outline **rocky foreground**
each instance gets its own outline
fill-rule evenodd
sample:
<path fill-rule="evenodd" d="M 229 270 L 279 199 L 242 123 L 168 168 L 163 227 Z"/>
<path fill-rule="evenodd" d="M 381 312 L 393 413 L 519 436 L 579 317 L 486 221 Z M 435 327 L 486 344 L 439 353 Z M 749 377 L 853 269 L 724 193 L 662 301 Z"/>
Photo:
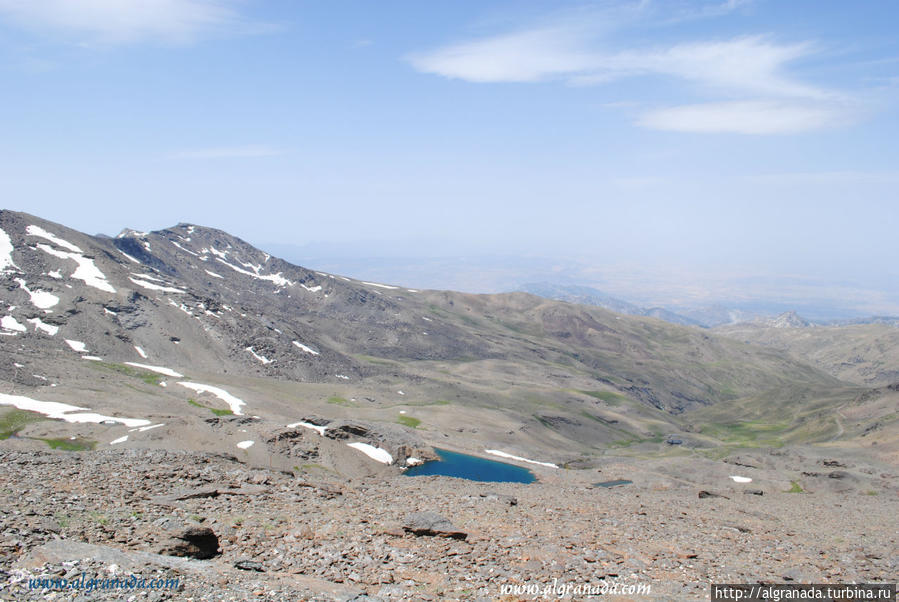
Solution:
<path fill-rule="evenodd" d="M 710 582 L 890 582 L 899 574 L 896 492 L 870 496 L 855 491 L 800 494 L 734 488 L 701 493 L 693 484 L 646 478 L 633 467 L 633 484 L 607 489 L 589 484 L 605 477 L 594 469 L 547 471 L 532 485 L 476 483 L 452 478 L 388 476 L 349 480 L 309 466 L 296 474 L 250 467 L 224 455 L 154 450 L 120 450 L 80 453 L 0 451 L 0 595 L 3 599 L 156 600 L 521 600 L 561 598 L 562 587 L 629 588 L 619 599 L 707 599 Z M 176 589 L 65 591 L 57 587 L 29 589 L 29 579 L 58 577 L 74 580 L 85 578 L 178 578 Z"/>

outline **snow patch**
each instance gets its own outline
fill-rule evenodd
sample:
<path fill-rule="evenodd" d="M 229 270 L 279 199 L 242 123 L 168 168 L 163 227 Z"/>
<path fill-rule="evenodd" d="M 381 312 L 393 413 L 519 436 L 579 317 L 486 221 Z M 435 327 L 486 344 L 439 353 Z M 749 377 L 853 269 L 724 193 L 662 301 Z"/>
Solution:
<path fill-rule="evenodd" d="M 485 450 L 485 452 L 492 455 L 538 465 L 554 468 L 558 468 L 558 466 L 552 463 L 536 461 L 512 455 L 502 451 L 498 450 L 488 450 Z"/>
<path fill-rule="evenodd" d="M 152 275 L 140 273 L 136 273 L 132 272 L 132 275 L 142 279 L 152 280 L 164 283 L 167 282 L 163 279 Z"/>
<path fill-rule="evenodd" d="M 247 441 L 242 441 L 236 444 L 237 447 L 241 449 L 247 449 L 252 446 L 255 442 L 251 440 L 245 440 Z"/>
<path fill-rule="evenodd" d="M 206 273 L 213 277 L 221 279 L 224 279 L 224 277 L 216 273 L 209 270 L 204 270 Z"/>
<path fill-rule="evenodd" d="M 408 457 L 406 460 L 406 465 L 409 466 L 414 466 L 425 463 L 422 459 L 416 457 Z"/>
<path fill-rule="evenodd" d="M 137 352 L 143 359 L 147 359 L 147 355 L 145 351 L 139 346 L 135 345 L 134 348 Z"/>
<path fill-rule="evenodd" d="M 39 237 L 50 241 L 61 247 L 78 254 L 83 254 L 83 251 L 80 247 L 62 239 L 51 233 L 35 225 L 29 225 L 26 229 L 26 233 L 30 235 Z"/>
<path fill-rule="evenodd" d="M 181 250 L 197 257 L 199 257 L 200 256 L 196 253 L 192 251 L 181 246 L 178 242 L 169 240 L 175 246 Z"/>
<path fill-rule="evenodd" d="M 75 406 L 59 402 L 52 402 L 35 400 L 24 396 L 12 395 L 0 393 L 0 405 L 10 405 L 22 410 L 37 412 L 53 419 L 58 419 L 73 423 L 92 423 L 117 422 L 129 427 L 138 427 L 149 425 L 151 421 L 140 419 L 111 417 L 90 412 L 79 412 L 90 408 Z"/>
<path fill-rule="evenodd" d="M 70 259 L 76 262 L 78 266 L 71 276 L 71 278 L 82 280 L 87 285 L 106 292 L 115 293 L 115 289 L 107 280 L 105 276 L 96 266 L 93 260 L 82 255 L 81 253 L 60 251 L 45 244 L 38 244 L 37 247 L 52 256 L 64 259 Z"/>
<path fill-rule="evenodd" d="M 274 360 L 271 360 L 260 355 L 255 352 L 252 347 L 247 347 L 246 349 L 253 357 L 259 361 L 264 365 L 271 364 Z"/>
<path fill-rule="evenodd" d="M 305 421 L 302 421 L 286 425 L 289 428 L 295 428 L 298 426 L 314 430 L 321 436 L 324 436 L 325 431 L 328 427 L 313 424 Z"/>
<path fill-rule="evenodd" d="M 31 299 L 31 303 L 36 307 L 40 309 L 49 309 L 59 303 L 59 299 L 60 298 L 46 291 L 36 290 L 33 291 L 29 289 L 25 280 L 20 278 L 15 279 L 15 280 L 25 292 L 29 294 Z"/>
<path fill-rule="evenodd" d="M 168 376 L 176 378 L 180 378 L 184 376 L 183 375 L 171 369 L 164 367 L 149 365 L 133 362 L 125 362 L 125 364 L 136 367 L 144 369 Z"/>
<path fill-rule="evenodd" d="M 36 331 L 40 330 L 44 332 L 50 336 L 53 336 L 57 334 L 59 330 L 59 326 L 44 323 L 40 318 L 35 317 L 27 320 L 27 322 L 33 324 Z"/>
<path fill-rule="evenodd" d="M 123 251 L 119 250 L 120 253 L 128 259 L 133 262 L 138 264 L 142 264 L 139 260 L 128 254 Z"/>
<path fill-rule="evenodd" d="M 19 269 L 12 260 L 12 253 L 14 249 L 10 238 L 4 230 L 0 229 L 0 272 L 5 272 L 12 268 Z"/>
<path fill-rule="evenodd" d="M 22 332 L 27 332 L 26 327 L 20 323 L 12 316 L 7 315 L 0 319 L 0 326 L 4 329 L 9 331 Z"/>
<path fill-rule="evenodd" d="M 345 375 L 341 374 L 335 374 L 336 378 L 344 380 L 349 380 L 349 377 Z"/>
<path fill-rule="evenodd" d="M 186 291 L 172 287 L 158 285 L 153 283 L 140 280 L 134 278 L 129 276 L 129 280 L 135 284 L 142 287 L 146 288 L 150 290 L 155 290 L 165 292 L 175 293 L 182 294 L 186 292 Z"/>
<path fill-rule="evenodd" d="M 397 289 L 400 287 L 395 286 L 363 281 L 362 284 L 387 289 Z"/>
<path fill-rule="evenodd" d="M 208 385 L 190 382 L 180 382 L 177 384 L 196 391 L 199 393 L 207 392 L 213 394 L 223 401 L 228 404 L 234 415 L 242 415 L 241 406 L 246 405 L 244 401 L 232 395 L 226 391 L 220 388 Z"/>
<path fill-rule="evenodd" d="M 210 250 L 217 255 L 216 260 L 238 272 L 252 277 L 257 279 L 270 281 L 279 286 L 293 286 L 292 282 L 282 276 L 280 272 L 276 274 L 263 275 L 259 273 L 261 266 L 250 264 L 244 264 L 240 262 L 245 267 L 251 268 L 253 271 L 247 270 L 228 262 L 223 259 L 224 255 L 216 252 L 214 248 Z"/>
<path fill-rule="evenodd" d="M 66 339 L 65 341 L 70 347 L 73 350 L 80 353 L 85 353 L 88 351 L 86 347 L 85 343 L 81 342 L 82 341 L 70 340 Z"/>
<path fill-rule="evenodd" d="M 748 483 L 752 482 L 752 479 L 747 477 L 737 476 L 733 476 L 733 475 L 729 477 L 735 482 L 738 483 Z"/>
<path fill-rule="evenodd" d="M 84 360 L 95 361 L 102 361 L 102 358 L 97 356 L 84 355 L 80 357 Z"/>
<path fill-rule="evenodd" d="M 139 427 L 137 430 L 140 432 L 144 432 L 147 431 L 164 426 L 164 423 L 157 423 L 159 424 L 154 424 L 152 425 Z"/>
<path fill-rule="evenodd" d="M 110 442 L 110 445 L 113 445 L 125 442 L 128 440 L 128 435 L 124 435 L 126 436 L 120 437 Z"/>
<path fill-rule="evenodd" d="M 47 273 L 47 277 L 48 276 L 55 279 L 59 279 L 63 278 L 59 270 L 55 270 Z"/>
<path fill-rule="evenodd" d="M 356 442 L 354 443 L 348 443 L 347 445 L 362 452 L 372 459 L 381 463 L 388 464 L 388 465 L 393 463 L 393 459 L 390 453 L 383 449 L 375 447 L 369 444 L 361 442 Z"/>
<path fill-rule="evenodd" d="M 320 353 L 309 347 L 303 344 L 298 341 L 293 341 L 293 345 L 302 350 L 310 354 L 315 355 L 320 355 Z"/>

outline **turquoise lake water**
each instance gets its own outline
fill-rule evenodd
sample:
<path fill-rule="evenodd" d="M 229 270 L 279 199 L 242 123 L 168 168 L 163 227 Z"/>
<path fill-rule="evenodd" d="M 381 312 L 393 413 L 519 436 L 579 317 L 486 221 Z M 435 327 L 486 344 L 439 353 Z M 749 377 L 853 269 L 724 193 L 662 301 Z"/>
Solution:
<path fill-rule="evenodd" d="M 536 479 L 535 475 L 529 470 L 513 465 L 466 454 L 435 448 L 440 460 L 428 462 L 407 469 L 404 474 L 408 476 L 416 476 L 435 475 L 456 477 L 475 481 L 492 482 L 508 482 L 531 483 Z"/>

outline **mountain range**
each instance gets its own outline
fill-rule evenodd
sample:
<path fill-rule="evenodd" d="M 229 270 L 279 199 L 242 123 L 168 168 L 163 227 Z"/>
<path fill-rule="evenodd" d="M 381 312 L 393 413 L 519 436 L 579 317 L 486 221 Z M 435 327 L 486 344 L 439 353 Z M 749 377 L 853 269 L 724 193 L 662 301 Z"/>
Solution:
<path fill-rule="evenodd" d="M 784 440 L 817 441 L 860 433 L 883 416 L 873 415 L 847 430 L 827 412 L 860 396 L 867 386 L 887 385 L 888 374 L 869 382 L 854 381 L 826 362 L 811 362 L 781 345 L 761 345 L 728 331 L 723 338 L 703 329 L 520 293 L 485 295 L 416 290 L 383 283 L 361 281 L 292 265 L 222 231 L 186 224 L 154 232 L 124 231 L 115 238 L 90 236 L 26 214 L 4 211 L 0 215 L 4 313 L 0 341 L 6 358 L 0 376 L 10 387 L 49 401 L 88 403 L 93 410 L 163 418 L 170 435 L 213 449 L 233 446 L 236 433 L 205 424 L 210 409 L 220 412 L 242 407 L 209 391 L 222 390 L 245 403 L 247 412 L 282 426 L 312 414 L 338 420 L 353 417 L 384 424 L 412 424 L 429 440 L 456 438 L 456 432 L 477 434 L 463 445 L 503 448 L 522 455 L 541 453 L 557 461 L 588 461 L 611 446 L 656 445 L 673 432 L 709 448 L 721 445 L 717 411 L 729 407 L 728 423 L 747 415 L 763 421 L 770 414 Z M 77 436 L 93 440 L 116 439 L 125 434 L 84 425 Z M 45 420 L 39 428 L 68 433 L 72 425 L 50 427 Z M 157 443 L 164 435 L 148 432 Z M 788 402 L 790 420 L 782 420 Z"/>

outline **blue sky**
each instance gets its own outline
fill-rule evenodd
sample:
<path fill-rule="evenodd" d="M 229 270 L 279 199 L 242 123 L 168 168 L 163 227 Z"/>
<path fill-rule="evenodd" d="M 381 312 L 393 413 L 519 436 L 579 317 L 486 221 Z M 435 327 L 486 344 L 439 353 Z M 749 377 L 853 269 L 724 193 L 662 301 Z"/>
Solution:
<path fill-rule="evenodd" d="M 893 2 L 764 1 L 512 2 L 318 2 L 250 0 L 0 0 L 0 191 L 4 207 L 28 211 L 91 233 L 160 228 L 182 221 L 221 227 L 254 243 L 325 244 L 358 253 L 543 255 L 661 268 L 855 278 L 886 289 L 896 274 L 899 172 L 899 39 L 895 34 L 899 5 Z"/>

